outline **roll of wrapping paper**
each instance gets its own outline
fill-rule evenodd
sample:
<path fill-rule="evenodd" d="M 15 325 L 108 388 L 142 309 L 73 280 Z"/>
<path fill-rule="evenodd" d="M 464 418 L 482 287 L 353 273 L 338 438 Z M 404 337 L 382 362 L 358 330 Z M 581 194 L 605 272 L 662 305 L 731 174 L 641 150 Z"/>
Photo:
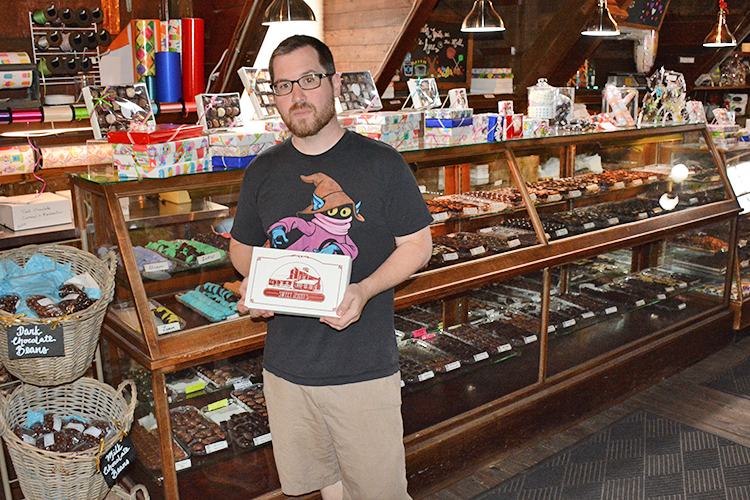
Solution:
<path fill-rule="evenodd" d="M 31 87 L 33 79 L 33 71 L 21 70 L 3 71 L 0 65 L 0 88 L 6 89 L 11 88 L 15 89 L 20 88 L 27 88 Z"/>
<path fill-rule="evenodd" d="M 69 122 L 73 121 L 74 115 L 73 108 L 70 106 L 43 106 L 42 111 L 45 123 L 54 122 Z"/>
<path fill-rule="evenodd" d="M 189 102 L 194 101 L 196 95 L 204 93 L 205 89 L 204 78 L 204 23 L 203 19 L 193 18 L 186 18 L 181 21 L 182 29 L 182 58 L 183 98 L 185 102 Z"/>
<path fill-rule="evenodd" d="M 41 109 L 37 108 L 38 109 L 20 109 L 12 110 L 12 123 L 26 123 L 43 122 L 43 115 Z"/>
<path fill-rule="evenodd" d="M 31 64 L 31 60 L 28 54 L 24 52 L 16 52 L 12 53 L 0 53 L 0 65 L 5 64 Z"/>
<path fill-rule="evenodd" d="M 134 75 L 136 82 L 144 82 L 146 76 L 154 76 L 155 72 L 156 34 L 156 26 L 157 20 L 136 20 L 133 24 L 133 44 L 134 66 L 135 71 Z"/>
<path fill-rule="evenodd" d="M 154 99 L 160 102 L 167 102 L 174 103 L 179 101 L 182 97 L 181 58 L 179 52 L 158 52 L 155 59 L 156 65 L 156 92 Z"/>

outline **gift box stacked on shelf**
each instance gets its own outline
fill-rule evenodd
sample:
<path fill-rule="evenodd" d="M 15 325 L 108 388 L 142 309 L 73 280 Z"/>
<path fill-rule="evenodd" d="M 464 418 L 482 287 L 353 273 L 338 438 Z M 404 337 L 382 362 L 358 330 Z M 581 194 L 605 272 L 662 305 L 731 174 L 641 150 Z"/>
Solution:
<path fill-rule="evenodd" d="M 399 150 L 417 149 L 419 145 L 419 133 L 421 125 L 422 113 L 415 111 L 400 111 L 396 112 L 361 113 L 339 118 L 348 129 L 371 138 L 384 142 Z"/>
<path fill-rule="evenodd" d="M 83 91 L 84 99 L 88 108 L 95 138 L 99 139 L 106 138 L 113 146 L 113 164 L 120 178 L 162 178 L 211 170 L 207 138 L 203 137 L 203 127 L 199 125 L 156 124 L 147 89 L 144 83 L 126 85 L 85 87 Z"/>
<path fill-rule="evenodd" d="M 277 135 L 272 132 L 244 133 L 233 131 L 211 133 L 208 138 L 212 167 L 213 171 L 232 169 L 245 168 L 256 155 L 278 143 Z"/>
<path fill-rule="evenodd" d="M 473 110 L 469 108 L 460 109 L 452 108 L 438 108 L 424 111 L 425 123 L 424 143 L 425 147 L 431 147 L 450 146 L 475 142 L 473 114 Z"/>

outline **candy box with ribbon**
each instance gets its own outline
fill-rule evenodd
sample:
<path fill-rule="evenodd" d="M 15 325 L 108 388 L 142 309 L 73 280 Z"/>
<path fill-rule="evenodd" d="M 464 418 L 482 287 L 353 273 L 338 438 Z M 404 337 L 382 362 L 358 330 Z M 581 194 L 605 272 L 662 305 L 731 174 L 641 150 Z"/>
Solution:
<path fill-rule="evenodd" d="M 163 143 L 193 138 L 202 136 L 203 129 L 200 125 L 158 124 L 157 125 L 140 128 L 138 127 L 123 131 L 115 131 L 108 133 L 107 138 L 108 142 L 113 143 L 148 144 L 154 144 Z"/>
<path fill-rule="evenodd" d="M 473 113 L 473 109 L 469 108 L 458 109 L 454 108 L 439 108 L 435 109 L 425 110 L 424 114 L 425 120 L 437 119 L 442 120 L 458 120 L 471 117 Z"/>
<path fill-rule="evenodd" d="M 136 84 L 107 86 L 93 86 L 85 87 L 82 92 L 91 121 L 94 137 L 100 140 L 110 132 L 133 130 L 140 130 L 155 126 L 156 122 L 145 82 Z"/>
<path fill-rule="evenodd" d="M 199 119 L 203 127 L 206 132 L 230 129 L 243 126 L 243 115 L 240 100 L 240 94 L 236 92 L 234 93 L 218 94 L 200 94 L 195 97 Z"/>
<path fill-rule="evenodd" d="M 113 144 L 114 152 L 113 163 L 117 166 L 157 167 L 190 161 L 197 161 L 208 155 L 208 139 L 202 135 L 201 137 L 156 144 Z"/>

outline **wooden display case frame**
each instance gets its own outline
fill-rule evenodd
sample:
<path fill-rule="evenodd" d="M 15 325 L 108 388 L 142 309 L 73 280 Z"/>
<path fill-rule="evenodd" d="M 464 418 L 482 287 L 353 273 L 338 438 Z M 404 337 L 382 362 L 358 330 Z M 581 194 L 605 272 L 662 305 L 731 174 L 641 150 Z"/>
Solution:
<path fill-rule="evenodd" d="M 730 222 L 731 239 L 736 240 L 736 218 L 740 209 L 731 190 L 723 165 L 704 125 L 682 125 L 650 129 L 532 139 L 414 151 L 401 153 L 408 163 L 423 168 L 446 167 L 446 194 L 468 188 L 468 164 L 505 157 L 523 197 L 541 244 L 416 274 L 396 289 L 397 310 L 429 300 L 446 299 L 445 318 L 449 325 L 458 320 L 450 314 L 456 310 L 451 301 L 459 294 L 480 285 L 542 270 L 545 283 L 543 306 L 549 305 L 550 267 L 618 249 L 635 248 L 634 260 L 648 260 L 647 246 L 670 235 L 718 222 Z M 727 344 L 731 339 L 732 315 L 729 306 L 729 277 L 723 298 L 707 303 L 704 312 L 549 377 L 545 370 L 549 340 L 545 332 L 549 314 L 543 311 L 537 381 L 492 401 L 406 436 L 407 473 L 413 495 L 421 496 L 440 485 L 448 476 L 472 469 L 502 450 L 521 445 L 596 411 L 685 367 Z M 658 143 L 682 138 L 686 133 L 700 133 L 706 140 L 727 192 L 727 199 L 635 222 L 550 242 L 546 241 L 539 217 L 527 191 L 515 158 L 516 151 L 545 148 L 559 155 L 562 175 L 571 175 L 577 147 L 602 138 L 642 146 L 646 160 L 654 160 Z M 174 463 L 165 374 L 188 367 L 263 348 L 266 325 L 246 317 L 209 325 L 159 337 L 149 316 L 148 297 L 154 293 L 197 285 L 189 275 L 144 284 L 138 271 L 126 222 L 118 199 L 184 189 L 217 190 L 229 185 L 239 187 L 244 171 L 227 171 L 156 179 L 100 184 L 80 175 L 71 177 L 77 226 L 86 229 L 84 199 L 86 195 L 102 197 L 107 212 L 94 214 L 93 226 L 110 225 L 121 253 L 124 270 L 130 282 L 142 333 L 137 332 L 112 313 L 107 314 L 101 333 L 111 347 L 122 350 L 151 372 L 155 410 L 161 443 L 164 499 L 180 498 Z M 230 264 L 200 276 L 216 281 L 237 279 Z M 224 474 L 242 478 L 242 460 L 233 460 Z M 255 498 L 284 498 L 279 489 L 260 493 Z M 452 232 L 451 222 L 433 227 L 435 233 Z M 81 235 L 83 248 L 90 248 L 85 229 Z M 271 462 L 267 448 L 264 452 L 264 461 Z"/>

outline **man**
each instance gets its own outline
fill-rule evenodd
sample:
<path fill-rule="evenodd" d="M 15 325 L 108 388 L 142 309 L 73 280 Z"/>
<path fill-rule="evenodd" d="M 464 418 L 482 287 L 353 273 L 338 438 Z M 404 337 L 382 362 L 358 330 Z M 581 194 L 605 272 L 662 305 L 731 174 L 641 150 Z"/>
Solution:
<path fill-rule="evenodd" d="M 351 282 L 337 311 L 338 317 L 308 318 L 251 310 L 252 317 L 269 319 L 264 355 L 264 388 L 274 446 L 274 454 L 284 494 L 299 495 L 320 489 L 323 500 L 407 500 L 398 354 L 393 327 L 393 288 L 427 263 L 431 253 L 430 216 L 411 173 L 400 154 L 387 145 L 340 128 L 333 103 L 341 85 L 329 48 L 315 38 L 295 35 L 281 43 L 270 56 L 269 69 L 278 109 L 293 138 L 259 155 L 248 168 L 242 184 L 229 252 L 236 269 L 247 277 L 253 246 L 269 245 L 278 248 L 347 255 L 353 258 Z M 248 279 L 243 280 L 243 301 Z"/>

